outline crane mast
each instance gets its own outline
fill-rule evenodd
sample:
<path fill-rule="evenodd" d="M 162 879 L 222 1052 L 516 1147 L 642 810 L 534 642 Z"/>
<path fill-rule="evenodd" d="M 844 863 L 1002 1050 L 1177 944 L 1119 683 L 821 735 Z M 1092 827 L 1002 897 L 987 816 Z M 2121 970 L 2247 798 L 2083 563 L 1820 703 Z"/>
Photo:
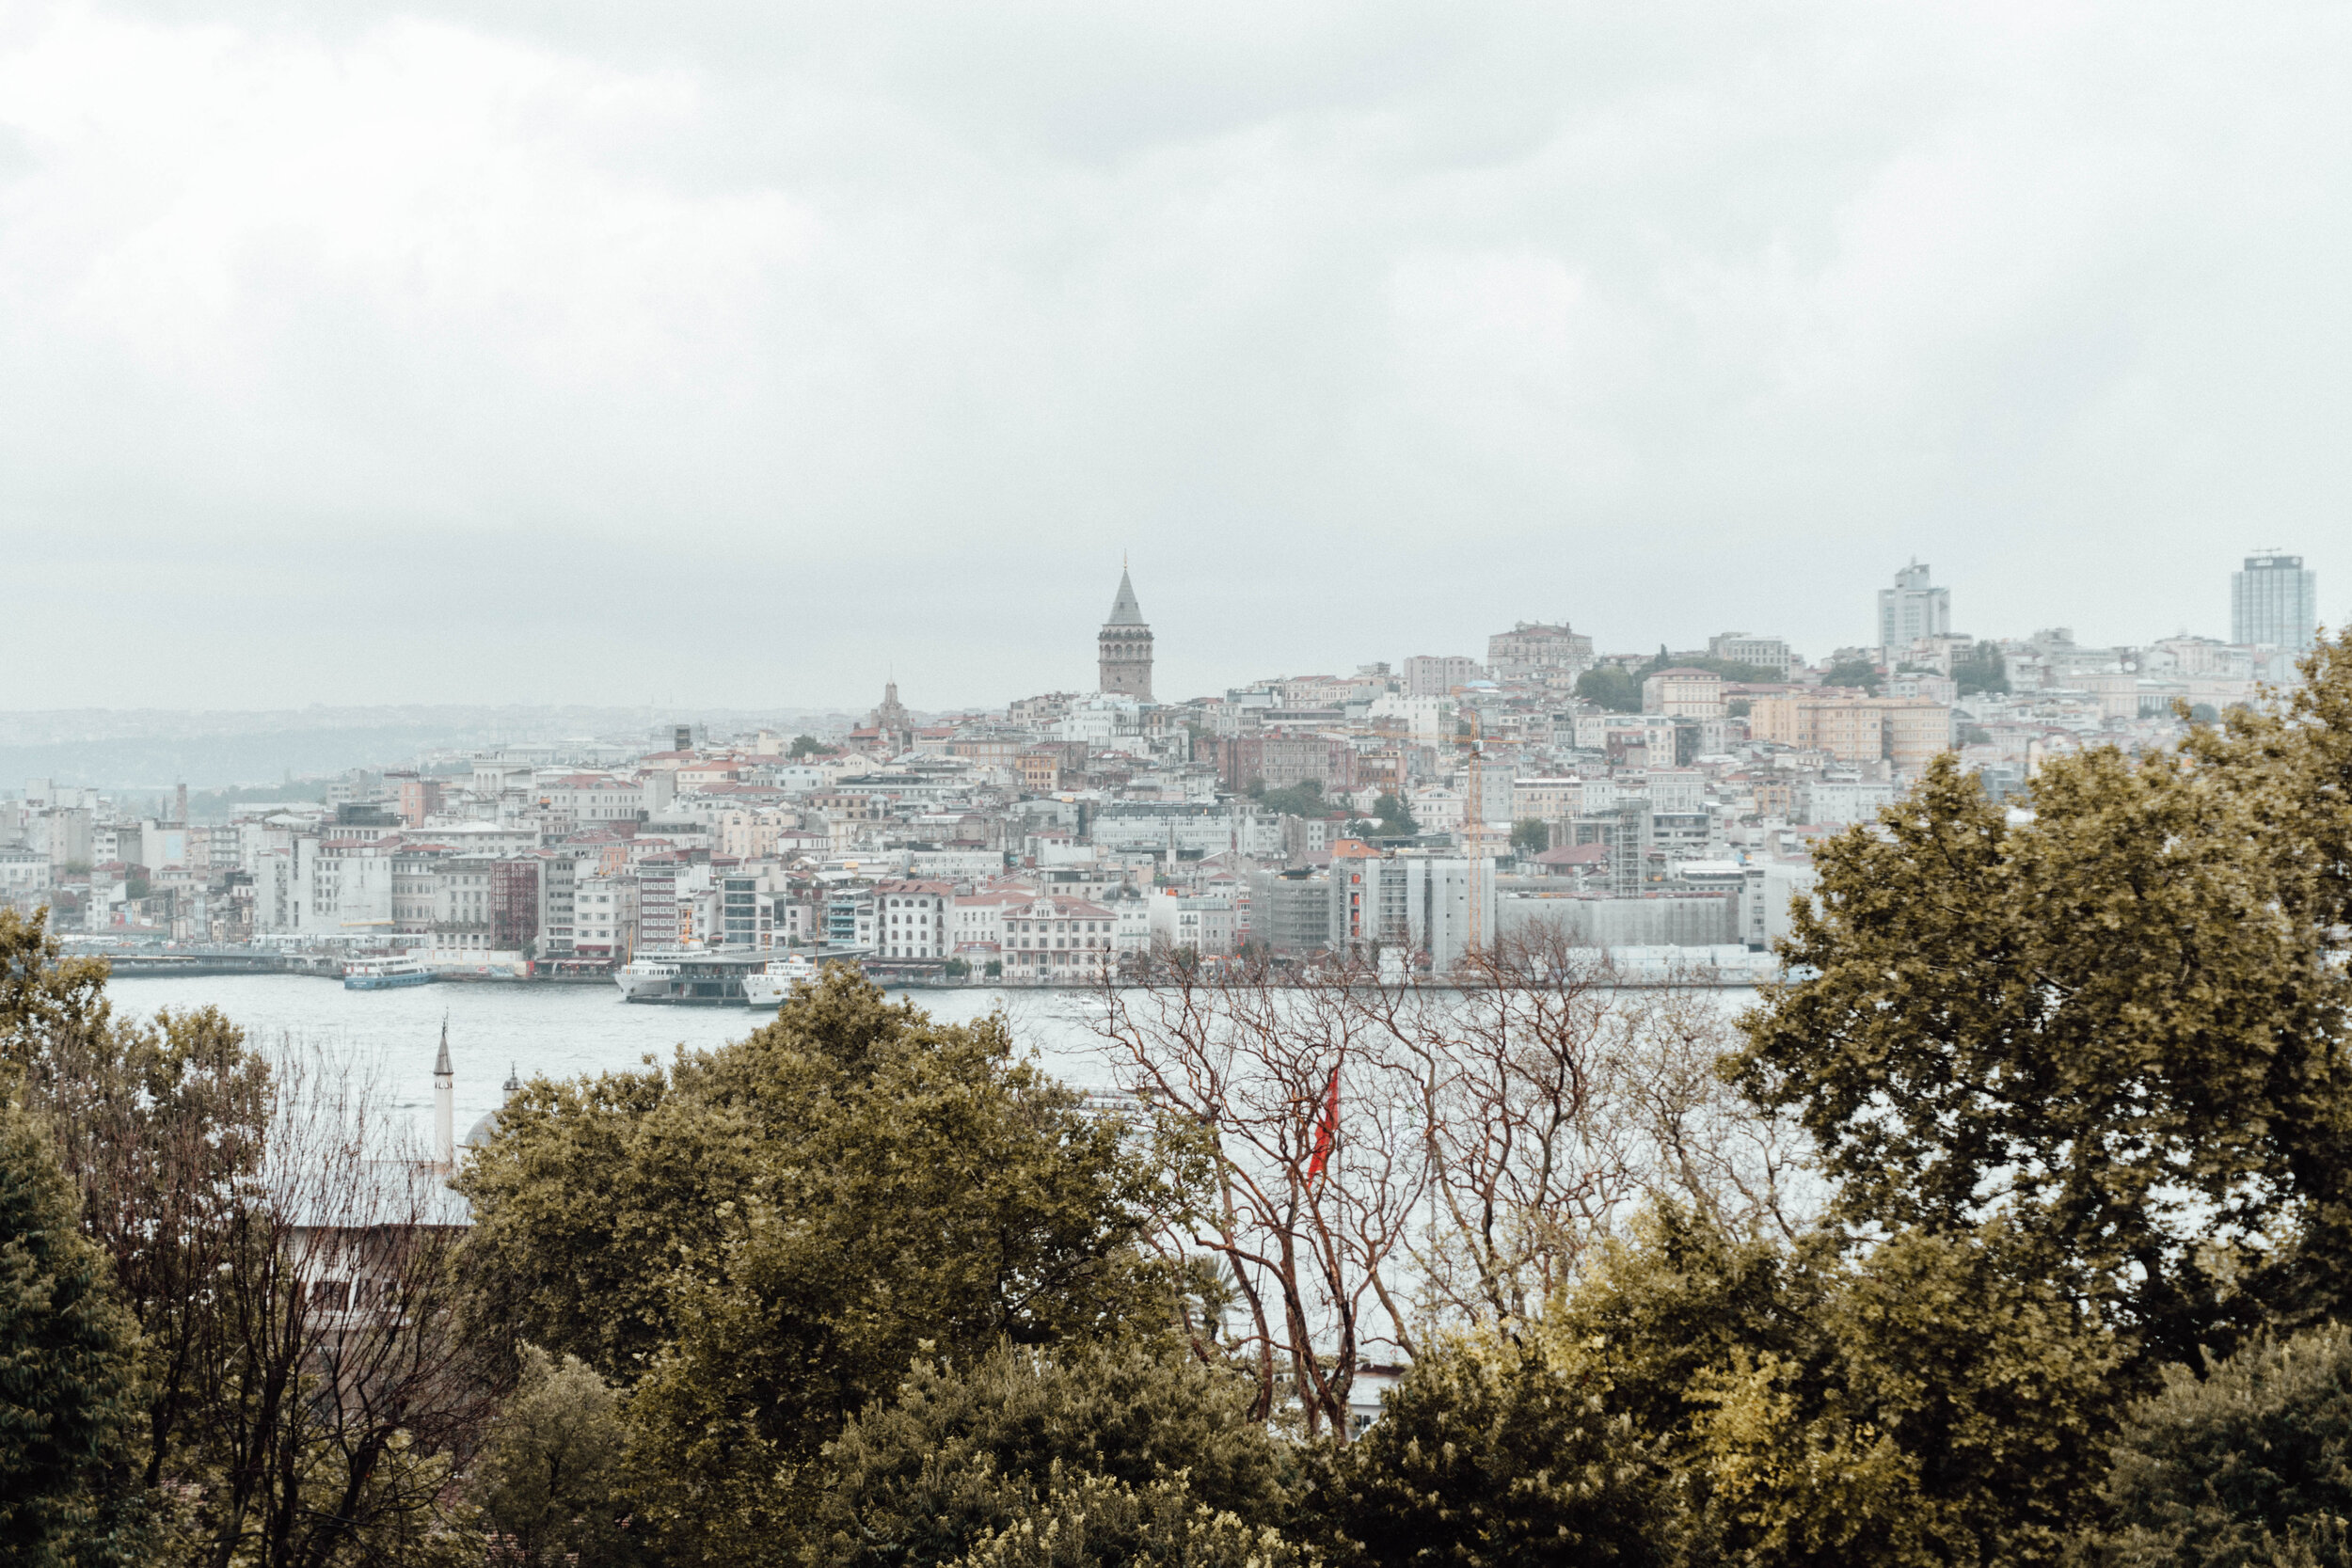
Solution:
<path fill-rule="evenodd" d="M 1483 800 L 1482 761 L 1483 757 L 1482 714 L 1473 703 L 1470 712 L 1470 731 L 1466 769 L 1466 794 L 1464 805 L 1464 838 L 1467 854 L 1466 890 L 1468 910 L 1465 955 L 1480 952 L 1484 946 L 1482 885 Z"/>

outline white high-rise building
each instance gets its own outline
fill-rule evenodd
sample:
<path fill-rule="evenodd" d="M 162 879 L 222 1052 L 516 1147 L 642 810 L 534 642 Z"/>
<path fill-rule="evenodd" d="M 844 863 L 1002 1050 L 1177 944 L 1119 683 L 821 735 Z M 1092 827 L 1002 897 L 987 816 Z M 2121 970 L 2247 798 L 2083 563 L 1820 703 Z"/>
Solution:
<path fill-rule="evenodd" d="M 1882 659 L 1890 663 L 1919 639 L 1948 635 L 1951 625 L 1949 589 L 1930 586 L 1930 567 L 1915 561 L 1897 572 L 1895 587 L 1878 592 L 1879 644 Z"/>
<path fill-rule="evenodd" d="M 2314 645 L 2316 623 L 2316 574 L 2303 567 L 2302 557 L 2273 551 L 2247 556 L 2242 569 L 2232 575 L 2232 641 L 2236 644 L 2271 646 L 2295 654 L 2306 653 Z"/>

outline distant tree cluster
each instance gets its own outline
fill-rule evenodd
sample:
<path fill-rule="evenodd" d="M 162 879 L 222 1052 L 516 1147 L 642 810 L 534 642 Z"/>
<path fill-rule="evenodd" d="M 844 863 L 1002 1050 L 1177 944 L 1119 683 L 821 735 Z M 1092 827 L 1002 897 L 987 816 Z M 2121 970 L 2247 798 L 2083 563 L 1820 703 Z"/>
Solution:
<path fill-rule="evenodd" d="M 2006 693 L 2010 689 L 2005 658 L 1998 644 L 1991 641 L 1978 641 L 1964 654 L 1953 659 L 1950 669 L 1960 696 L 1983 693 Z"/>
<path fill-rule="evenodd" d="M 1834 663 L 1825 671 L 1821 685 L 1833 687 L 1858 688 L 1872 695 L 1878 694 L 1883 678 L 1878 666 L 1868 659 L 1849 659 Z"/>
<path fill-rule="evenodd" d="M 1640 712 L 1642 707 L 1642 678 L 1619 666 L 1610 664 L 1597 666 L 1581 673 L 1578 678 L 1575 689 L 1578 696 L 1609 711 L 1628 714 Z"/>
<path fill-rule="evenodd" d="M 2015 817 L 1946 759 L 1880 819 L 1820 847 L 1819 895 L 1793 908 L 1788 974 L 1734 1026 L 1703 992 L 1618 990 L 1560 941 L 1491 941 L 1439 986 L 1382 982 L 1375 955 L 1156 967 L 1102 990 L 1091 1017 L 1133 1101 L 1107 1115 L 1040 1072 L 1000 1018 L 945 1025 L 837 967 L 739 1042 L 637 1071 L 528 1086 L 459 1179 L 476 1221 L 462 1236 L 372 1160 L 345 1082 L 258 1057 L 216 1013 L 114 1019 L 100 965 L 64 958 L 40 925 L 0 915 L 0 1551 L 37 1563 L 734 1565 L 1519 1564 L 2159 1567 L 2352 1564 L 2352 643 L 2329 641 L 2276 710 L 2233 709 L 2166 754 L 2090 752 L 2045 765 Z"/>
<path fill-rule="evenodd" d="M 1376 796 L 1372 817 L 1359 819 L 1351 824 L 1351 831 L 1360 836 L 1380 837 L 1407 837 L 1417 835 L 1421 831 L 1420 825 L 1403 800 L 1393 793 L 1383 791 Z"/>
<path fill-rule="evenodd" d="M 1277 814 L 1305 817 L 1322 817 L 1331 815 L 1335 808 L 1324 795 L 1319 782 L 1310 779 L 1294 785 L 1267 790 L 1262 784 L 1251 793 L 1264 808 Z"/>

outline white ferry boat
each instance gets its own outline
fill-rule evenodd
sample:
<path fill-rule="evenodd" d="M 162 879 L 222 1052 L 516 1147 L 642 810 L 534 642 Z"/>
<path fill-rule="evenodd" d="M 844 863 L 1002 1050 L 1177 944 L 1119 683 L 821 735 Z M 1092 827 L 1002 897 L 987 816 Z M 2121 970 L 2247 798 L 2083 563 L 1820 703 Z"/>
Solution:
<path fill-rule="evenodd" d="M 746 975 L 743 984 L 745 1002 L 755 1007 L 777 1007 L 787 998 L 793 985 L 800 983 L 813 984 L 819 978 L 819 965 L 804 954 L 794 954 L 785 958 L 769 962 L 761 972 Z"/>
<path fill-rule="evenodd" d="M 343 984 L 346 990 L 362 990 L 403 988 L 432 983 L 438 978 L 437 972 L 413 954 L 389 957 L 355 958 L 346 963 L 343 970 Z"/>
<path fill-rule="evenodd" d="M 746 1003 L 745 980 L 765 968 L 768 959 L 760 953 L 702 950 L 675 950 L 647 954 L 635 958 L 614 972 L 614 980 L 626 1002 L 681 1005 L 740 1006 Z"/>

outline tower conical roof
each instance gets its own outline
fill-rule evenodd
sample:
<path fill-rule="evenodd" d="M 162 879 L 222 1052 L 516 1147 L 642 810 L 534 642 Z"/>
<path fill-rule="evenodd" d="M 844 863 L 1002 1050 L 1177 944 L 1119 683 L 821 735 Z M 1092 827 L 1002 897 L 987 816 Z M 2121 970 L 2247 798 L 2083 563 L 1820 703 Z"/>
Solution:
<path fill-rule="evenodd" d="M 438 1051 L 434 1069 L 437 1078 L 453 1076 L 453 1071 L 448 1049 L 447 1035 L 447 1022 L 445 1017 L 441 1029 Z"/>
<path fill-rule="evenodd" d="M 1145 625 L 1127 570 L 1123 569 L 1115 600 L 1104 625 L 1119 626 L 1141 626 Z"/>

